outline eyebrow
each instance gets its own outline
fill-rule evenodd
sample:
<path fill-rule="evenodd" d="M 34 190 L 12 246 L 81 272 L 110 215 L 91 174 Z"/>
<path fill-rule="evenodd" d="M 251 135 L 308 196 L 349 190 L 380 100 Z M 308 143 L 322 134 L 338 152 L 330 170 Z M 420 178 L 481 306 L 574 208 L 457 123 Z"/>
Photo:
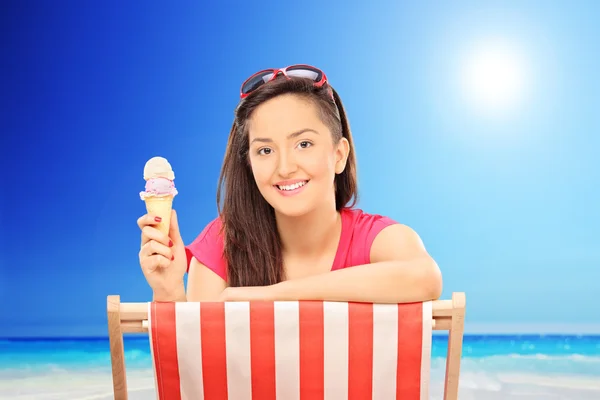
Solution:
<path fill-rule="evenodd" d="M 312 132 L 316 134 L 320 134 L 318 132 L 314 130 L 309 128 L 305 128 L 287 135 L 287 139 L 291 139 L 299 136 L 304 133 L 308 132 Z M 250 144 L 257 142 L 268 143 L 273 142 L 273 140 L 269 138 L 254 138 Z"/>

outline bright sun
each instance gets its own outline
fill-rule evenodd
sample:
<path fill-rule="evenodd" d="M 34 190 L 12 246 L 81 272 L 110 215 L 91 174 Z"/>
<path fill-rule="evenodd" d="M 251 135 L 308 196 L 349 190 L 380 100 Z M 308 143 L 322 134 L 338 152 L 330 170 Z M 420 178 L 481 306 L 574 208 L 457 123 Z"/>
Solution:
<path fill-rule="evenodd" d="M 503 112 L 514 108 L 523 98 L 525 86 L 525 68 L 524 61 L 515 50 L 504 44 L 491 42 L 487 42 L 474 49 L 465 59 L 462 80 L 464 90 L 468 101 L 477 108 L 489 112 Z"/>

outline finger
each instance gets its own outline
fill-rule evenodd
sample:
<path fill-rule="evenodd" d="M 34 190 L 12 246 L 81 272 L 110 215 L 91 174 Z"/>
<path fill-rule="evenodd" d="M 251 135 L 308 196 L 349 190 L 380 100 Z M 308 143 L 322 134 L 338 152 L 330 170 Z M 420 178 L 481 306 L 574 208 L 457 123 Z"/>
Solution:
<path fill-rule="evenodd" d="M 169 237 L 175 242 L 173 243 L 179 244 L 183 243 L 183 240 L 180 233 L 177 216 L 175 209 L 172 209 L 171 214 L 171 220 L 169 230 Z"/>
<path fill-rule="evenodd" d="M 137 219 L 137 223 L 139 228 L 142 229 L 146 226 L 153 226 L 157 225 L 161 221 L 160 217 L 154 215 L 148 214 L 146 214 Z"/>
<path fill-rule="evenodd" d="M 146 258 L 151 257 L 155 255 L 160 255 L 170 260 L 173 258 L 173 254 L 172 249 L 165 245 L 153 240 L 149 240 L 143 247 L 141 251 L 141 256 Z"/>
<path fill-rule="evenodd" d="M 161 255 L 157 254 L 149 257 L 146 259 L 144 265 L 145 265 L 147 270 L 151 272 L 156 270 L 159 269 L 164 269 L 169 267 L 170 265 L 170 260 Z"/>
<path fill-rule="evenodd" d="M 153 240 L 158 242 L 168 247 L 172 247 L 171 239 L 156 228 L 151 226 L 145 226 L 142 230 L 142 246 L 146 244 L 149 240 Z"/>

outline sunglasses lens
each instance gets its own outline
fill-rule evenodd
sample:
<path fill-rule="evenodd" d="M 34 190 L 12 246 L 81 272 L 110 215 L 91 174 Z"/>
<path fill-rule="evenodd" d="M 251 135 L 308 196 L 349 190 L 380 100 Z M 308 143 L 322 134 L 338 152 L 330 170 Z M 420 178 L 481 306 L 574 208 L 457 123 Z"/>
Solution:
<path fill-rule="evenodd" d="M 273 71 L 265 71 L 258 73 L 247 80 L 247 82 L 243 85 L 242 89 L 242 93 L 247 94 L 253 91 L 269 80 L 273 75 Z"/>
<path fill-rule="evenodd" d="M 323 78 L 323 74 L 320 70 L 310 66 L 302 65 L 295 66 L 287 67 L 286 73 L 288 77 L 292 77 L 307 78 L 312 80 L 315 82 L 320 82 Z M 265 83 L 272 79 L 275 70 L 265 70 L 257 73 L 248 79 L 242 86 L 242 94 L 248 94 L 255 90 Z"/>
<path fill-rule="evenodd" d="M 307 66 L 294 66 L 289 68 L 288 68 L 286 72 L 288 76 L 293 77 L 307 78 L 311 79 L 316 82 L 319 82 L 322 78 L 323 74 L 320 70 Z"/>

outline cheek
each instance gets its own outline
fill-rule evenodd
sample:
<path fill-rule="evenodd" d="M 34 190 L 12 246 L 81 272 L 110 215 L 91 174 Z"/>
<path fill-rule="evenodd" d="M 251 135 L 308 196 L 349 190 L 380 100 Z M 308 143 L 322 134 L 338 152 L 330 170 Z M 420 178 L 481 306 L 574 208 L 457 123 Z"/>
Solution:
<path fill-rule="evenodd" d="M 320 179 L 329 179 L 329 176 L 333 176 L 335 173 L 335 160 L 332 154 L 328 152 L 324 152 L 320 154 L 314 154 L 306 158 L 304 165 L 306 172 L 310 174 L 313 178 Z"/>
<path fill-rule="evenodd" d="M 250 164 L 255 181 L 259 187 L 266 184 L 270 184 L 271 179 L 273 170 L 272 167 L 268 161 L 262 160 L 252 162 L 251 160 Z"/>

